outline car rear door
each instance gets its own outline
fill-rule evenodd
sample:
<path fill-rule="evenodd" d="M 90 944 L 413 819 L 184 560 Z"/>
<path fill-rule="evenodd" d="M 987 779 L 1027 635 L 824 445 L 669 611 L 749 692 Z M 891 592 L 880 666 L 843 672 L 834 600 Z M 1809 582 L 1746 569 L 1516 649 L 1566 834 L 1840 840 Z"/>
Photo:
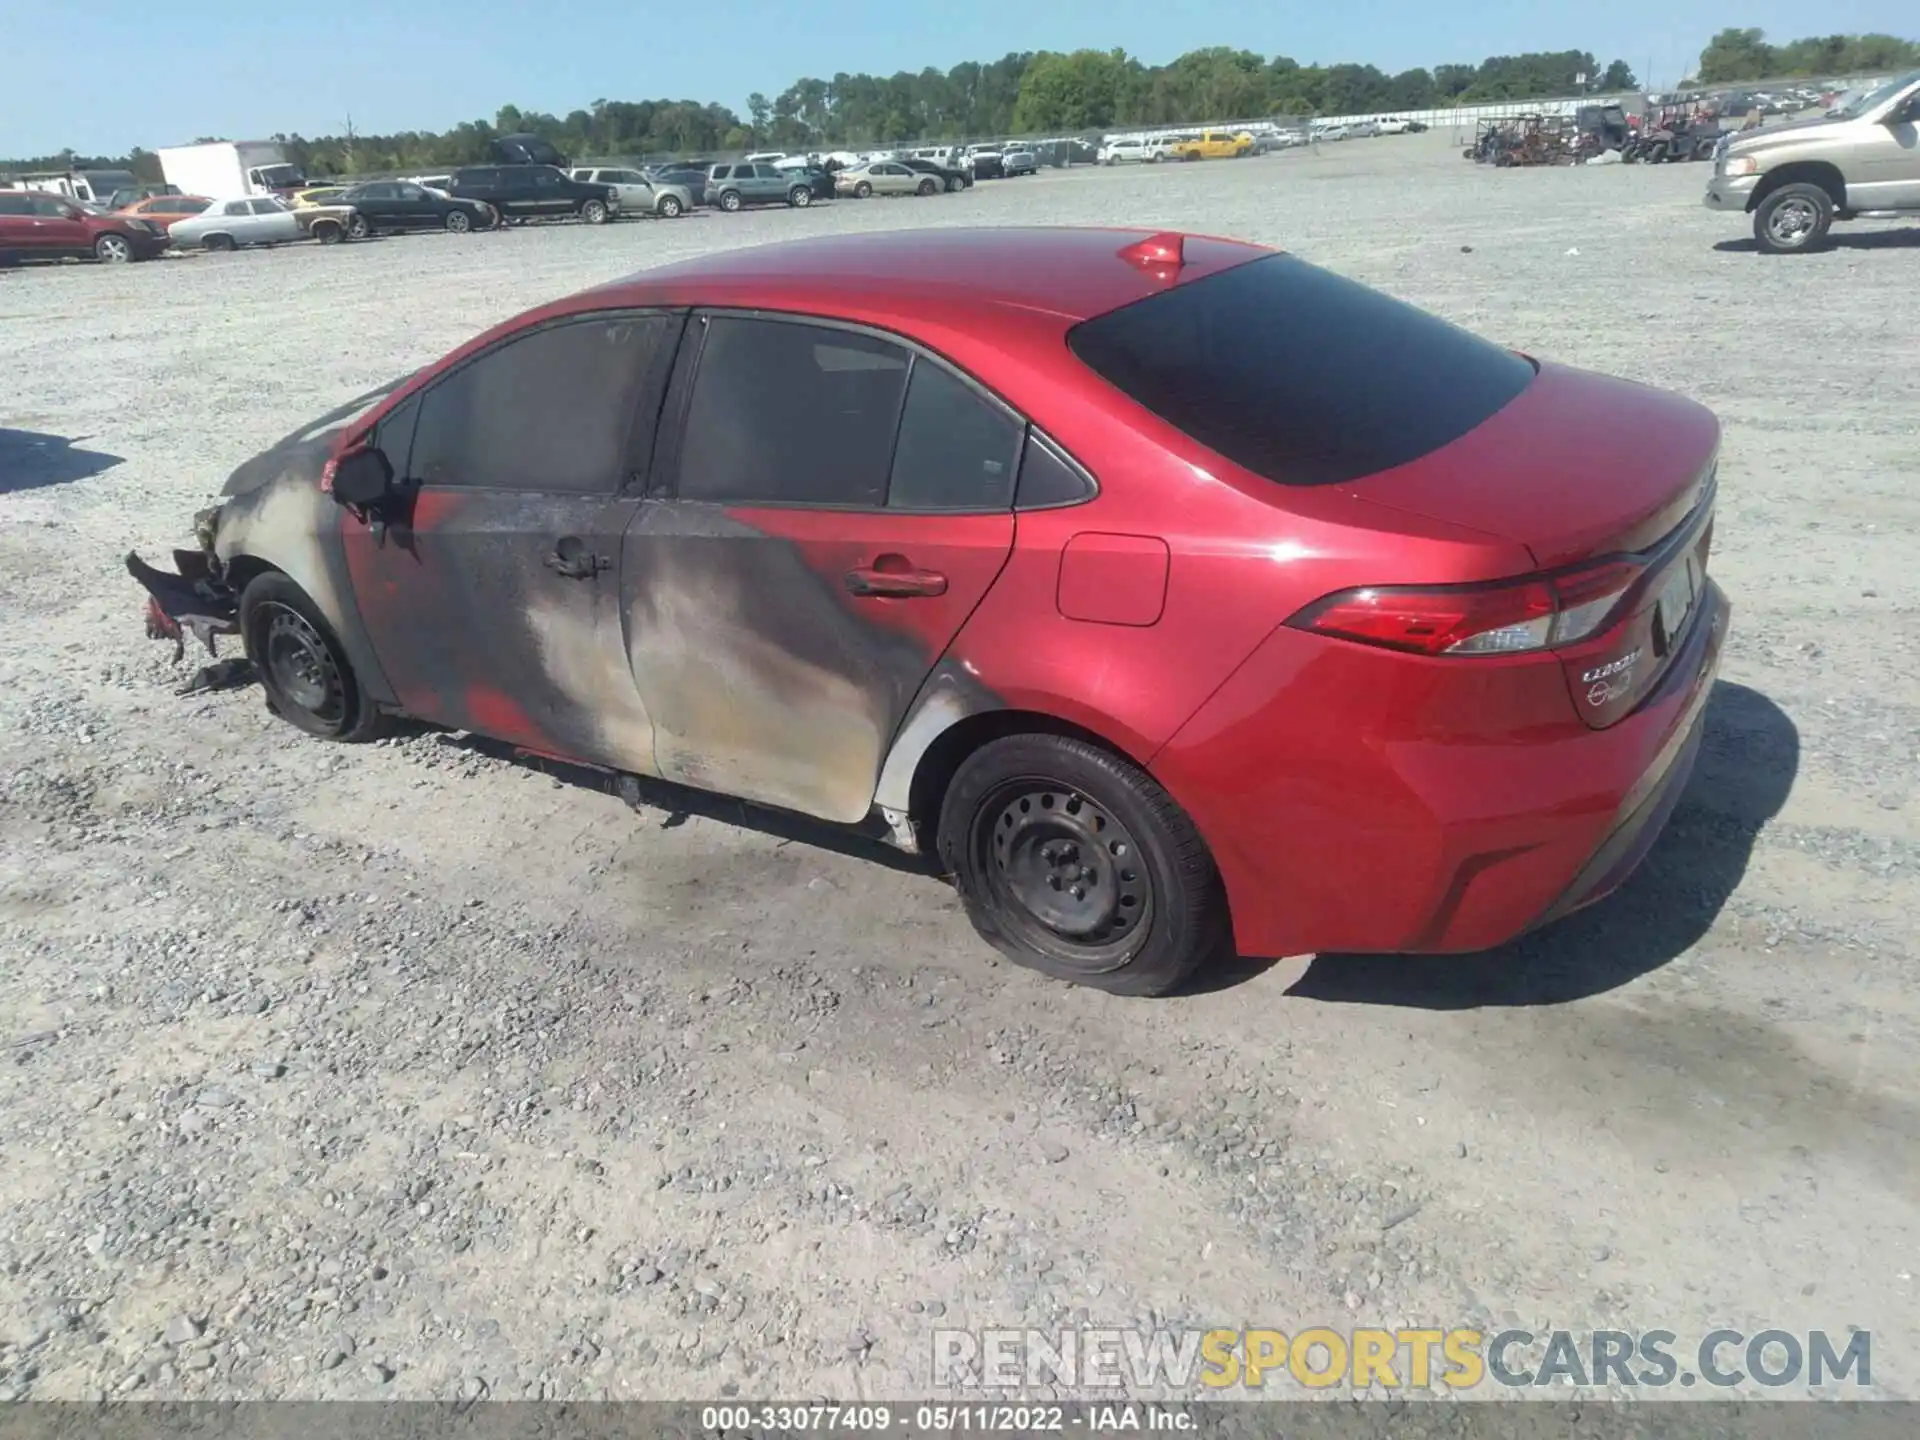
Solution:
<path fill-rule="evenodd" d="M 519 332 L 438 378 L 383 419 L 376 438 L 400 480 L 407 507 L 383 530 L 343 512 L 343 540 L 356 603 L 380 664 L 408 714 L 547 753 L 653 774 L 652 728 L 626 661 L 619 564 L 621 536 L 641 503 L 647 458 L 683 315 L 664 311 L 610 310 L 553 322 Z"/>
<path fill-rule="evenodd" d="M 936 359 L 892 339 L 830 322 L 758 313 L 695 313 L 669 393 L 654 469 L 658 490 L 626 535 L 621 577 L 635 682 L 654 726 L 658 770 L 666 778 L 842 823 L 867 816 L 888 746 L 917 690 L 1002 570 L 1013 544 L 1012 490 L 1021 420 Z"/>

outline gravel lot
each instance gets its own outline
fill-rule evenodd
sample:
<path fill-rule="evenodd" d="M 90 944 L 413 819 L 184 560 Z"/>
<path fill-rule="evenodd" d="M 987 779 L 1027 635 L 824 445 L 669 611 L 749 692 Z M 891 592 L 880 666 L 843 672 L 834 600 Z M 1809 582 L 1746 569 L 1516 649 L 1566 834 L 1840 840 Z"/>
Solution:
<path fill-rule="evenodd" d="M 0 274 L 1 425 L 75 442 L 51 455 L 0 431 L 0 567 L 9 614 L 0 657 L 0 1394 L 39 1397 L 908 1396 L 928 1389 L 935 1326 L 1175 1323 L 1669 1328 L 1872 1330 L 1876 1393 L 1920 1396 L 1920 1025 L 1920 365 L 1920 233 L 1843 227 L 1833 252 L 1780 261 L 1751 254 L 1743 223 L 1701 209 L 1704 166 L 1493 172 L 1435 136 L 1357 142 L 1245 162 L 1040 176 L 951 197 L 377 243 Z M 257 689 L 180 699 L 166 649 L 144 640 L 124 553 L 164 554 L 237 462 L 309 417 L 531 304 L 668 258 L 836 229 L 965 223 L 1167 223 L 1279 244 L 1538 354 L 1674 385 L 1717 408 L 1727 427 L 1715 568 L 1736 609 L 1702 765 L 1667 836 L 1621 895 L 1545 935 L 1486 957 L 1424 961 L 1330 956 L 1243 967 L 1184 999 L 1134 1003 L 1052 985 L 989 959 L 943 885 L 862 851 L 706 815 L 632 814 L 616 799 L 431 734 L 352 751 L 305 740 L 266 713 Z"/>

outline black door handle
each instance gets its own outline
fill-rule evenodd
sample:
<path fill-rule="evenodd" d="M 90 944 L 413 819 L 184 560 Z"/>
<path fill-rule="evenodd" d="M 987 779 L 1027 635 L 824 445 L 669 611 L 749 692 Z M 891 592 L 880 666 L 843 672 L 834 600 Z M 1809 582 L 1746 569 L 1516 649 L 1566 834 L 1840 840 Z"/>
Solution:
<path fill-rule="evenodd" d="M 589 579 L 601 572 L 611 568 L 611 560 L 588 551 L 578 538 L 569 536 L 556 541 L 554 550 L 544 557 L 544 564 L 563 578 Z"/>

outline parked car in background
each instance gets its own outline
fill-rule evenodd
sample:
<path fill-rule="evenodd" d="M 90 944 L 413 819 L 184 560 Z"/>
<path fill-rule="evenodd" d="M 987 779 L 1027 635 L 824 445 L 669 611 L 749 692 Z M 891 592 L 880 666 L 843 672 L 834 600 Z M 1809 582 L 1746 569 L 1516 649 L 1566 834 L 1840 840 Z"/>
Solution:
<path fill-rule="evenodd" d="M 582 184 L 549 164 L 506 164 L 463 167 L 450 174 L 446 193 L 453 198 L 484 203 L 505 219 L 516 221 L 573 216 L 588 224 L 604 224 L 619 211 L 618 193 L 610 186 Z"/>
<path fill-rule="evenodd" d="M 1158 159 L 1158 151 L 1154 143 L 1142 136 L 1113 137 L 1102 145 L 1098 153 L 1099 163 L 1110 166 L 1123 163 L 1146 163 Z"/>
<path fill-rule="evenodd" d="M 300 208 L 331 203 L 349 187 L 345 185 L 336 185 L 311 186 L 293 193 L 287 197 L 294 208 Z"/>
<path fill-rule="evenodd" d="M 974 184 L 974 177 L 964 168 L 948 165 L 937 161 L 915 157 L 909 157 L 896 162 L 921 174 L 935 178 L 947 192 L 954 192 L 969 188 Z"/>
<path fill-rule="evenodd" d="M 810 206 L 817 197 L 814 182 L 806 176 L 780 169 L 769 163 L 732 162 L 715 164 L 709 170 L 703 198 L 705 204 L 731 213 L 755 205 L 784 204 L 798 208 Z"/>
<path fill-rule="evenodd" d="M 149 220 L 163 227 L 169 226 L 175 221 L 202 213 L 213 202 L 206 197 L 172 194 L 154 196 L 133 201 L 116 212 L 127 216 Z"/>
<path fill-rule="evenodd" d="M 1182 161 L 1243 157 L 1252 153 L 1254 146 L 1253 136 L 1246 132 L 1234 132 L 1219 130 L 1204 130 L 1195 135 L 1182 138 L 1171 147 L 1172 157 Z"/>
<path fill-rule="evenodd" d="M 1347 127 L 1348 138 L 1373 138 L 1380 133 L 1377 122 L 1371 121 L 1358 121 Z"/>
<path fill-rule="evenodd" d="M 168 184 L 146 185 L 122 186 L 110 196 L 107 203 L 111 211 L 125 211 L 140 201 L 152 198 L 178 196 L 183 193 L 180 187 Z"/>
<path fill-rule="evenodd" d="M 983 143 L 968 147 L 964 163 L 977 180 L 1003 178 L 1005 172 L 1003 151 L 999 145 Z"/>
<path fill-rule="evenodd" d="M 1858 218 L 1909 218 L 1920 222 L 1920 70 L 1914 70 L 1816 117 L 1781 122 L 1728 137 L 1717 151 L 1704 202 L 1709 209 L 1750 214 L 1755 242 L 1766 253 L 1799 253 L 1822 247 L 1834 221 Z"/>
<path fill-rule="evenodd" d="M 696 203 L 700 203 L 710 171 L 715 162 L 705 160 L 670 161 L 650 168 L 644 172 L 651 181 L 682 185 L 691 190 Z"/>
<path fill-rule="evenodd" d="M 348 230 L 353 239 L 373 234 L 423 230 L 443 230 L 459 234 L 493 227 L 499 220 L 491 205 L 480 201 L 457 198 L 408 181 L 373 181 L 347 188 L 337 194 L 338 203 L 354 211 Z"/>
<path fill-rule="evenodd" d="M 213 201 L 201 214 L 175 221 L 168 229 L 173 241 L 182 248 L 199 248 L 211 251 L 230 251 L 248 246 L 281 244 L 300 240 L 308 235 L 299 212 L 277 197 L 249 196 Z M 344 239 L 344 225 L 336 223 L 328 209 L 328 223 L 321 238 Z"/>
<path fill-rule="evenodd" d="M 1037 155 L 1031 150 L 1015 147 L 1001 153 L 1002 176 L 1006 178 L 1036 174 L 1039 168 Z"/>
<path fill-rule="evenodd" d="M 573 168 L 570 176 L 577 182 L 611 186 L 618 196 L 621 214 L 650 214 L 673 219 L 692 207 L 693 201 L 689 186 L 664 182 L 657 183 L 638 170 L 612 167 Z"/>
<path fill-rule="evenodd" d="M 73 258 L 118 263 L 149 259 L 164 253 L 171 242 L 165 225 L 139 216 L 92 213 L 70 197 L 45 191 L 0 190 L 0 264 L 6 265 Z"/>
<path fill-rule="evenodd" d="M 917 171 L 898 161 L 874 161 L 840 172 L 836 177 L 837 193 L 863 199 L 876 195 L 934 195 L 944 187 L 937 177 Z"/>
<path fill-rule="evenodd" d="M 1401 118 L 1390 117 L 1374 122 L 1375 133 L 1379 135 L 1392 135 L 1408 133 L 1410 122 Z"/>
<path fill-rule="evenodd" d="M 1344 124 L 1332 124 L 1328 125 L 1317 125 L 1310 130 L 1309 135 L 1310 140 L 1329 141 L 1345 141 L 1349 135 L 1349 127 Z"/>

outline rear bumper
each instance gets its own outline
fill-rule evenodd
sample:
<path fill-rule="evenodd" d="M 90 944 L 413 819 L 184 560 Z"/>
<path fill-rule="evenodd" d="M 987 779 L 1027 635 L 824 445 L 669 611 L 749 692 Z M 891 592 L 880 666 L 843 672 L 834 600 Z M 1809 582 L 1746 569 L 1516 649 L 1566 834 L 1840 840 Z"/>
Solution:
<path fill-rule="evenodd" d="M 1397 669 L 1398 661 L 1354 646 L 1277 654 L 1230 680 L 1153 761 L 1153 772 L 1193 815 L 1222 870 L 1240 953 L 1271 956 L 1314 952 L 1461 953 L 1494 947 L 1603 897 L 1625 879 L 1657 838 L 1691 772 L 1730 614 L 1726 596 L 1709 580 L 1685 640 L 1656 690 L 1626 719 L 1596 731 L 1574 716 L 1557 665 L 1475 675 L 1463 669 L 1423 690 L 1434 668 Z M 1503 733 L 1486 733 L 1489 706 L 1511 715 Z M 1317 642 L 1285 631 L 1268 644 L 1293 647 Z M 1268 704 L 1252 704 L 1242 685 L 1265 692 Z M 1273 703 L 1275 676 L 1292 675 Z"/>

